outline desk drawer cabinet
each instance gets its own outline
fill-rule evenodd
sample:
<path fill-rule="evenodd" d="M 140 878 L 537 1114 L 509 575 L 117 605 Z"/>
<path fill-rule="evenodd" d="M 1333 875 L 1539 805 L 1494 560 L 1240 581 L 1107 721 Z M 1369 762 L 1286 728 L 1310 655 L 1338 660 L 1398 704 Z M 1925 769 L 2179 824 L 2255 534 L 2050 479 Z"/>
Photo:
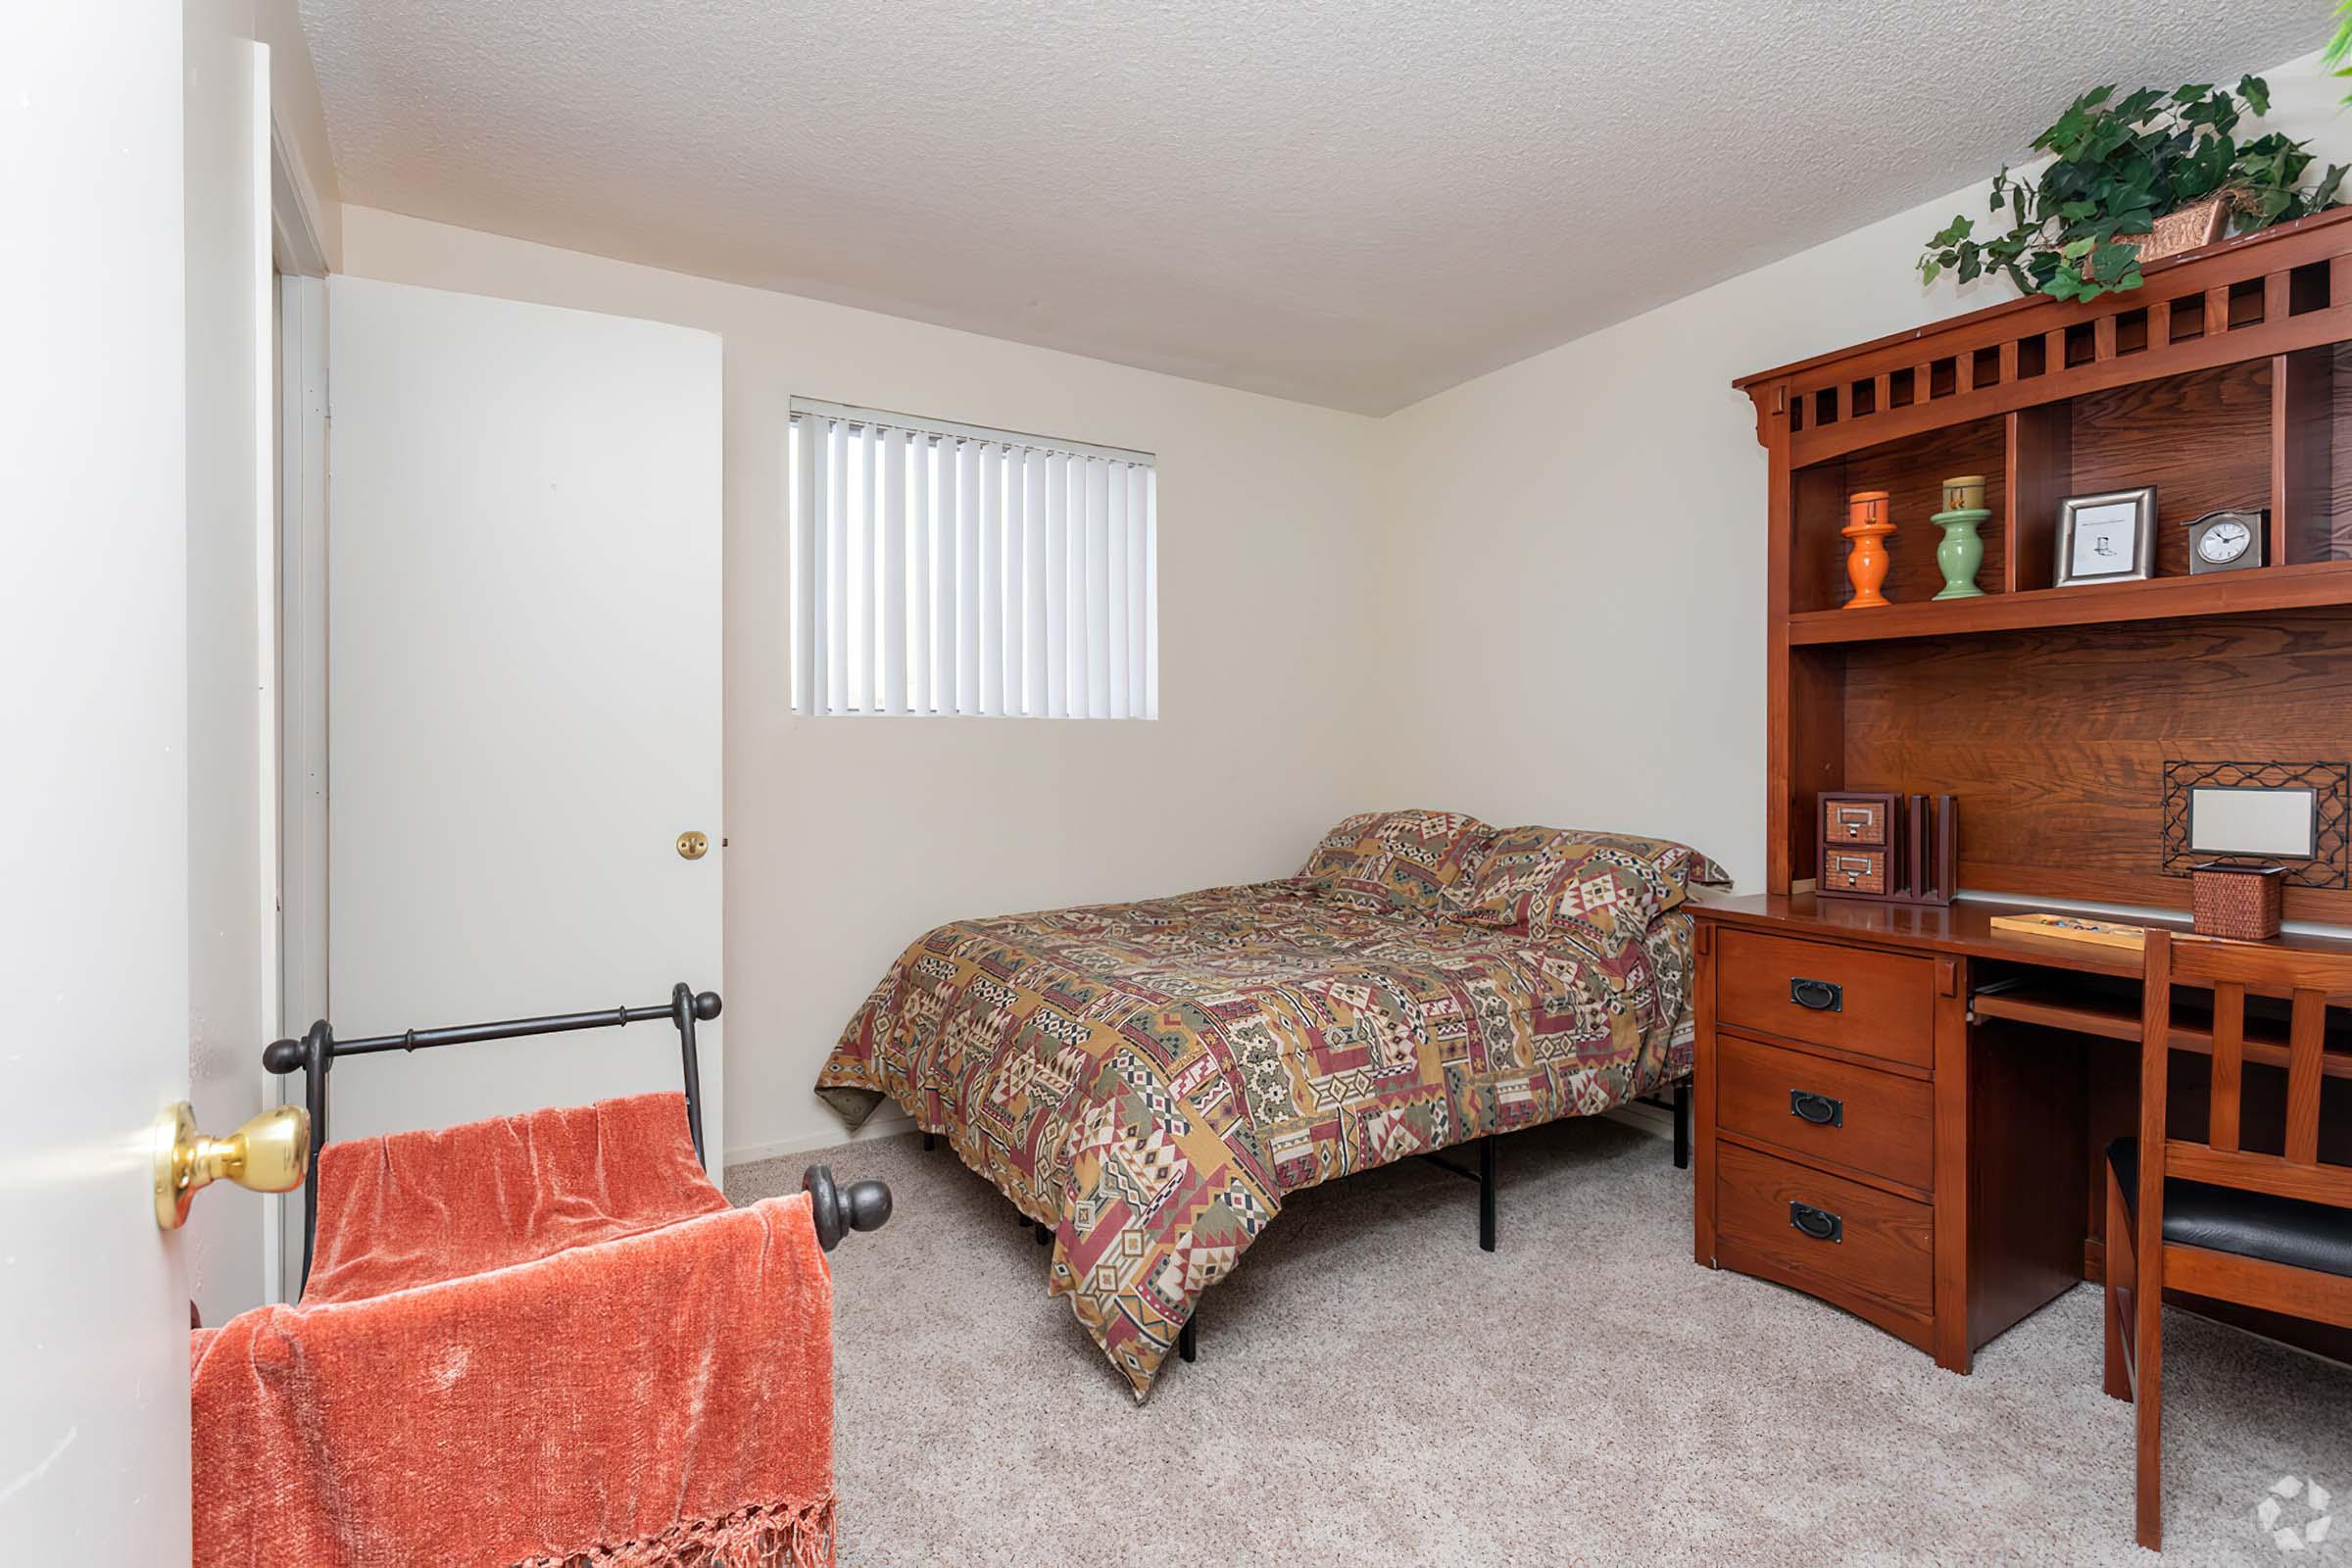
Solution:
<path fill-rule="evenodd" d="M 2091 1143 L 2084 1138 L 2084 1073 L 2041 1033 L 1995 1018 L 1971 1025 L 1970 950 L 1954 939 L 1955 913 L 1770 896 L 1697 907 L 1694 939 L 1693 1251 L 1696 1261 L 1804 1292 L 1864 1318 L 1957 1372 L 1968 1372 L 1975 1348 L 2082 1279 Z M 2011 961 L 2041 958 L 2038 946 Z"/>
<path fill-rule="evenodd" d="M 1925 1192 L 1933 1183 L 1934 1090 L 1928 1081 L 1726 1034 L 1719 1035 L 1715 1056 L 1715 1122 L 1718 1129 L 1746 1141 L 1873 1175 Z"/>
<path fill-rule="evenodd" d="M 1936 979 L 1932 960 L 1869 949 L 1791 939 L 1753 931 L 1728 928 L 1719 931 L 1715 955 L 1715 1011 L 1722 1024 L 1925 1068 L 1931 1063 Z"/>
<path fill-rule="evenodd" d="M 1972 1349 L 1967 1269 L 1955 1250 L 1968 1235 L 1967 1174 L 1943 1156 L 1965 1148 L 1967 1071 L 1950 1073 L 1948 1045 L 1966 1040 L 1965 970 L 1957 957 L 1849 939 L 1825 923 L 1738 920 L 1702 907 L 1695 941 L 1694 1251 L 1697 1261 L 1802 1291 L 1863 1317 L 1957 1370 L 1966 1371 Z"/>

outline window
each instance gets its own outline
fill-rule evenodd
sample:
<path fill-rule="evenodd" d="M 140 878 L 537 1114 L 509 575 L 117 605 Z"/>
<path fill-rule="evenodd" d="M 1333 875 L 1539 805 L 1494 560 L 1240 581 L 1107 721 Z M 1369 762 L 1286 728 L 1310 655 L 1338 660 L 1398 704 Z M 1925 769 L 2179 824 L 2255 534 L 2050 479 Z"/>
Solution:
<path fill-rule="evenodd" d="M 790 404 L 789 487 L 792 500 L 795 712 L 1154 719 L 1157 693 L 1154 471 L 1152 456 L 796 399 Z"/>

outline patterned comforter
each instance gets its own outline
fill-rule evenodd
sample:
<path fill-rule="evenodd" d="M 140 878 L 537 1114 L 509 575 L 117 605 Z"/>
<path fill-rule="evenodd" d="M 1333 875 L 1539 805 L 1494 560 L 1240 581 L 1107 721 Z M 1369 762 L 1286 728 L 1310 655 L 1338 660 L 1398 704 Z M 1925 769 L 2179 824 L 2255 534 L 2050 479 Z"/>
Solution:
<path fill-rule="evenodd" d="M 1231 1270 L 1292 1191 L 1487 1134 L 1607 1109 L 1688 1073 L 1690 915 L 1676 911 L 1611 952 L 1396 910 L 1375 911 L 1275 881 L 1158 900 L 957 922 L 930 931 L 902 955 L 858 1012 L 818 1077 L 819 1090 L 857 1125 L 887 1096 L 997 1185 L 1026 1215 L 1054 1229 L 1051 1282 L 1143 1399 L 1200 1294 Z"/>

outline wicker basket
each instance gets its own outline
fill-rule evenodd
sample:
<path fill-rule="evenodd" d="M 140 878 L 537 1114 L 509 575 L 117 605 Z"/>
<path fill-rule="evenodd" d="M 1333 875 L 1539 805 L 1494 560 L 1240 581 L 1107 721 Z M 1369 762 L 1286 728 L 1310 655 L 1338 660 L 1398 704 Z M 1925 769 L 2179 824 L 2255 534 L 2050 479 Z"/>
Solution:
<path fill-rule="evenodd" d="M 2266 941 L 2278 936 L 2281 925 L 2284 870 L 2278 866 L 2209 862 L 2191 867 L 2192 928 L 2199 935 L 2248 942 Z"/>

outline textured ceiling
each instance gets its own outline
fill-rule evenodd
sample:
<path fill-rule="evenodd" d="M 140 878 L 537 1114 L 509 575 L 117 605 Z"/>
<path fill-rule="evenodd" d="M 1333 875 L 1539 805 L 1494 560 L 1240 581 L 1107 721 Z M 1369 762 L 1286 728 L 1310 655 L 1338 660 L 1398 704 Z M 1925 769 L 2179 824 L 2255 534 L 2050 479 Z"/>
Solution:
<path fill-rule="evenodd" d="M 1380 413 L 1956 187 L 2013 157 L 2084 83 L 2227 77 L 2317 46 L 2328 6 L 2260 0 L 1824 3 L 1820 0 L 300 0 L 347 201 L 840 302 L 1335 407 Z"/>

